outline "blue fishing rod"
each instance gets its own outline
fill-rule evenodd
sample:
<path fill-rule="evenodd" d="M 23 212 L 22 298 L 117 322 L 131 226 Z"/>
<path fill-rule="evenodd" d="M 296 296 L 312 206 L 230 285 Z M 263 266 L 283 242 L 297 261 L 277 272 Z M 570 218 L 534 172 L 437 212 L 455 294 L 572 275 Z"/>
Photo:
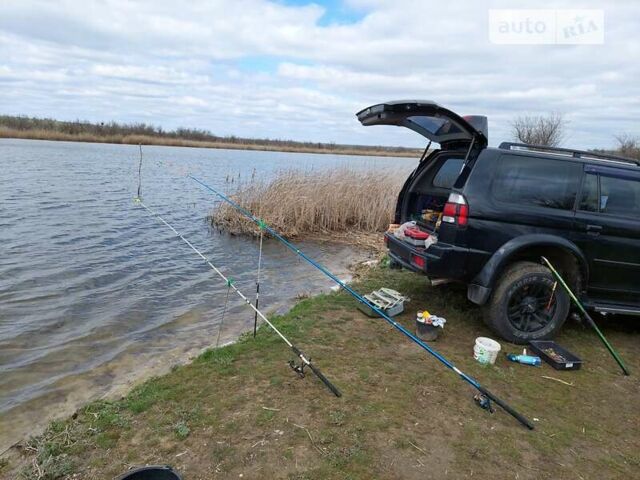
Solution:
<path fill-rule="evenodd" d="M 420 339 L 395 320 L 366 299 L 321 264 L 308 256 L 296 246 L 270 227 L 262 220 L 253 215 L 250 211 L 217 190 L 188 173 L 187 177 L 194 181 L 233 207 L 255 223 L 261 230 L 265 231 L 285 245 L 289 249 L 326 275 L 358 301 L 372 310 L 380 317 L 455 373 L 463 380 L 479 391 L 480 395 L 476 397 L 477 404 L 492 412 L 491 401 L 493 401 L 530 430 L 535 428 L 530 421 L 484 387 L 475 379 L 463 372 L 445 357 Z"/>

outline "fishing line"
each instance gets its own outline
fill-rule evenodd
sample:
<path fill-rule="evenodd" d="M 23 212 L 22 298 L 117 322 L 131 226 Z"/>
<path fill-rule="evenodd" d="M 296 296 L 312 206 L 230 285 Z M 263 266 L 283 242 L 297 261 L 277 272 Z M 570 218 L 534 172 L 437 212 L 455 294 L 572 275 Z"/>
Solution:
<path fill-rule="evenodd" d="M 189 174 L 188 177 L 223 200 L 258 225 L 264 225 L 263 230 L 270 234 L 303 259 L 326 275 L 358 301 L 371 309 L 388 323 L 455 373 L 463 380 L 479 391 L 485 398 L 483 404 L 487 404 L 488 400 L 492 400 L 522 424 L 533 431 L 534 427 L 530 421 L 484 387 L 477 380 L 458 369 L 454 364 L 436 350 L 431 347 L 377 307 L 369 302 L 361 295 L 341 280 L 319 262 L 315 261 L 269 226 L 262 220 L 256 217 L 248 210 L 204 182 Z"/>
<path fill-rule="evenodd" d="M 336 397 L 341 397 L 341 392 L 335 387 L 300 349 L 295 345 L 259 310 L 250 301 L 235 285 L 232 279 L 226 276 L 198 249 L 186 238 L 156 212 L 143 203 L 138 196 L 135 201 L 144 208 L 150 214 L 158 219 L 205 261 L 208 266 L 227 284 L 229 291 L 233 290 L 244 302 L 249 307 L 281 338 L 300 360 L 300 365 L 295 365 L 292 361 L 288 363 L 302 378 L 305 374 L 304 369 L 308 366 L 312 371 Z"/>

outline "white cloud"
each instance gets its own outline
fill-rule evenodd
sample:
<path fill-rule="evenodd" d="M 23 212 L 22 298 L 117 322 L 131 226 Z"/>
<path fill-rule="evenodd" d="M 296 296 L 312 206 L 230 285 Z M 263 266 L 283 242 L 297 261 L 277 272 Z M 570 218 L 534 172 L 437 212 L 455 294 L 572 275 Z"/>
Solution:
<path fill-rule="evenodd" d="M 582 147 L 610 146 L 614 134 L 624 131 L 640 134 L 636 126 L 640 108 L 638 89 L 640 45 L 640 5 L 633 1 L 591 2 L 588 8 L 605 8 L 605 46 L 499 46 L 488 43 L 488 8 L 514 8 L 514 2 L 490 1 L 466 2 L 346 0 L 345 5 L 361 17 L 356 21 L 322 22 L 326 9 L 320 5 L 295 6 L 263 0 L 200 0 L 179 4 L 168 1 L 83 0 L 40 1 L 6 0 L 0 4 L 0 102 L 3 112 L 88 120 L 149 121 L 167 128 L 182 126 L 210 129 L 216 133 L 326 141 L 421 145 L 421 137 L 392 128 L 361 128 L 353 113 L 370 104 L 397 98 L 428 98 L 463 113 L 478 113 L 490 116 L 490 135 L 494 143 L 509 137 L 509 122 L 516 114 L 563 112 L 570 122 L 571 144 Z M 537 2 L 536 7 L 573 8 L 572 2 Z"/>

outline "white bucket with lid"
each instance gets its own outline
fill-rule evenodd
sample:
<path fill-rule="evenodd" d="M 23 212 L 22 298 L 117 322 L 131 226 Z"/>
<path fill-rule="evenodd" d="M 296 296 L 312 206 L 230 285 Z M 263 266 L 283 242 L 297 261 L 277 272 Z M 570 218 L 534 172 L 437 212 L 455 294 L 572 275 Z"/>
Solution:
<path fill-rule="evenodd" d="M 474 357 L 480 364 L 494 364 L 501 348 L 500 344 L 494 340 L 486 337 L 477 337 L 474 347 Z"/>

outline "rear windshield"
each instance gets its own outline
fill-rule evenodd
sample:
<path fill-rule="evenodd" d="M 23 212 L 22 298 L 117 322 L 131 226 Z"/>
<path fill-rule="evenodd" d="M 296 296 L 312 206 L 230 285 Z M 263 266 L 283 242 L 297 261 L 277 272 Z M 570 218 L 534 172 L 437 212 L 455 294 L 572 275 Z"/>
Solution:
<path fill-rule="evenodd" d="M 435 175 L 432 182 L 433 186 L 448 189 L 452 188 L 461 171 L 464 164 L 464 159 L 460 158 L 448 158 Z"/>
<path fill-rule="evenodd" d="M 432 136 L 438 136 L 462 133 L 462 130 L 456 125 L 449 120 L 441 118 L 437 118 L 432 116 L 411 116 L 406 118 L 406 121 L 414 124 Z"/>
<path fill-rule="evenodd" d="M 563 160 L 543 159 L 541 158 L 504 154 L 498 163 L 498 168 L 492 186 L 492 194 L 495 199 L 502 202 L 538 206 L 556 209 L 569 210 L 573 209 L 582 172 L 581 164 Z"/>

